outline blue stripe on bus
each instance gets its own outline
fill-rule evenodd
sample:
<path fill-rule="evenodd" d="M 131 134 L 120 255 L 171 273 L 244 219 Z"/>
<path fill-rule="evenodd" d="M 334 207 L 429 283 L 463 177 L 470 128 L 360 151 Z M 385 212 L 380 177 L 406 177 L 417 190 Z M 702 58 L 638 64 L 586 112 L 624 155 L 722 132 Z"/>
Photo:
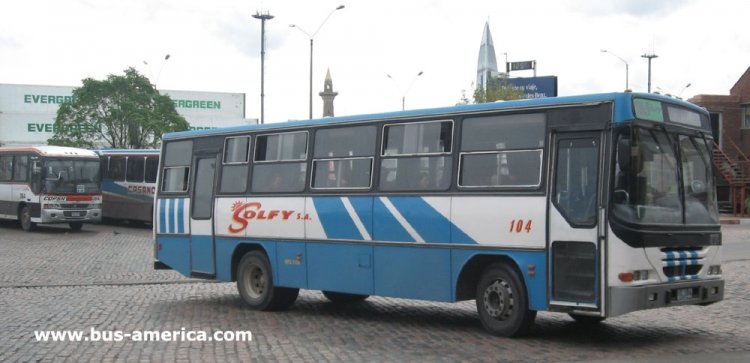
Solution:
<path fill-rule="evenodd" d="M 437 211 L 420 197 L 389 197 L 390 202 L 394 205 L 399 212 L 416 231 L 426 243 L 451 243 L 450 228 L 450 221 Z"/>
<path fill-rule="evenodd" d="M 174 199 L 168 199 L 167 203 L 168 205 L 168 209 L 169 213 L 168 214 L 168 233 L 173 234 L 175 231 L 174 215 L 175 201 Z"/>
<path fill-rule="evenodd" d="M 184 207 L 186 199 L 184 198 L 180 198 L 182 199 L 178 199 L 177 220 L 178 225 L 177 232 L 181 234 L 185 232 L 184 225 Z"/>
<path fill-rule="evenodd" d="M 356 226 L 346 210 L 343 203 L 339 197 L 314 197 L 313 201 L 316 210 L 327 238 L 336 239 L 364 240 L 363 236 L 360 234 Z"/>
<path fill-rule="evenodd" d="M 372 236 L 374 240 L 385 241 L 410 242 L 416 242 L 398 221 L 391 213 L 379 198 L 375 197 L 373 200 L 373 209 L 374 227 Z"/>
<path fill-rule="evenodd" d="M 160 205 L 159 210 L 159 233 L 165 233 L 166 231 L 166 212 L 167 214 L 166 207 L 166 199 L 160 199 L 159 201 Z"/>
<path fill-rule="evenodd" d="M 358 217 L 364 226 L 371 239 L 373 235 L 373 205 L 372 203 L 373 197 L 350 197 L 348 198 L 354 209 Z"/>

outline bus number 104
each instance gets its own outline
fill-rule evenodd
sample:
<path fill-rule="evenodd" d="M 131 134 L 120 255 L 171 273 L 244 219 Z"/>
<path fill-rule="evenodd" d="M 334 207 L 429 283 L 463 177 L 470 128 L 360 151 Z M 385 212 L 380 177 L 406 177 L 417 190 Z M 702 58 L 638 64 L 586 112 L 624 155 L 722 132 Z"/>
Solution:
<path fill-rule="evenodd" d="M 532 224 L 532 220 L 527 220 L 520 219 L 516 220 L 512 220 L 510 224 L 510 228 L 509 232 L 512 233 L 521 233 L 525 231 L 526 233 L 530 233 L 531 232 Z"/>

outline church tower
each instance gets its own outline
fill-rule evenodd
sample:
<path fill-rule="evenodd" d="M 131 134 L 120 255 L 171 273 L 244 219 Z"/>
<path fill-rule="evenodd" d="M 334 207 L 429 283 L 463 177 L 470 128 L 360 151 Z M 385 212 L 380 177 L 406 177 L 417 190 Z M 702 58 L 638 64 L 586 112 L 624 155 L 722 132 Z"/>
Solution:
<path fill-rule="evenodd" d="M 334 116 L 334 107 L 333 102 L 338 93 L 333 91 L 332 80 L 330 72 L 328 68 L 324 83 L 324 91 L 318 94 L 323 98 L 324 103 L 323 112 L 323 117 L 330 117 Z"/>
<path fill-rule="evenodd" d="M 498 72 L 496 56 L 493 42 L 489 27 L 489 23 L 486 21 L 479 52 L 478 60 L 477 73 L 476 89 L 486 90 L 488 80 L 498 76 Z"/>

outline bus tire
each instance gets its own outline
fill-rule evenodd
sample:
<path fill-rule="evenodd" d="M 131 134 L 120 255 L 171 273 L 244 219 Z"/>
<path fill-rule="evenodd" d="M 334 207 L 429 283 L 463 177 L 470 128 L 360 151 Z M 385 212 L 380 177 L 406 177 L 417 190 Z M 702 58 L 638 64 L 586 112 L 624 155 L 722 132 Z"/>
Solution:
<path fill-rule="evenodd" d="M 18 217 L 20 225 L 23 230 L 28 232 L 33 231 L 36 227 L 36 223 L 31 221 L 31 216 L 30 209 L 27 205 L 23 205 L 19 210 Z"/>
<path fill-rule="evenodd" d="M 354 294 L 346 293 L 342 293 L 326 291 L 322 291 L 323 295 L 330 301 L 336 303 L 356 303 L 361 302 L 367 299 L 369 295 Z"/>
<path fill-rule="evenodd" d="M 75 231 L 79 231 L 82 229 L 83 223 L 84 222 L 69 222 L 69 227 L 70 225 L 71 230 Z"/>
<path fill-rule="evenodd" d="M 288 308 L 295 302 L 300 289 L 276 287 L 273 284 L 272 270 L 270 264 L 266 255 L 259 251 L 250 251 L 242 257 L 237 267 L 237 286 L 241 297 L 246 304 L 253 310 L 282 310 Z"/>
<path fill-rule="evenodd" d="M 533 323 L 536 316 L 536 311 L 529 310 L 526 289 L 521 279 L 514 269 L 505 264 L 499 263 L 488 266 L 484 271 L 477 285 L 476 298 L 477 309 L 481 323 L 486 330 L 494 335 L 506 337 L 514 337 L 526 333 Z"/>

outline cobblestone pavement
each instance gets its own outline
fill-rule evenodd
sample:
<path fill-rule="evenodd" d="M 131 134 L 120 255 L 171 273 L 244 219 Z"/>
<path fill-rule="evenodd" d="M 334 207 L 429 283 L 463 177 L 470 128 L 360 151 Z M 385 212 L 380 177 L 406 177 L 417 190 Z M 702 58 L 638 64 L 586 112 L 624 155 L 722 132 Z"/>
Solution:
<path fill-rule="evenodd" d="M 151 230 L 109 225 L 86 225 L 83 232 L 74 233 L 63 227 L 47 227 L 33 233 L 25 233 L 11 223 L 0 223 L 0 361 L 71 361 L 178 361 L 193 362 L 216 361 L 514 361 L 533 362 L 582 361 L 627 361 L 694 362 L 712 360 L 746 361 L 750 356 L 750 260 L 738 260 L 724 264 L 727 287 L 724 301 L 707 307 L 692 306 L 638 312 L 607 320 L 599 326 L 587 327 L 576 324 L 564 314 L 540 313 L 530 335 L 520 339 L 505 339 L 488 335 L 479 324 L 473 301 L 451 304 L 373 297 L 360 304 L 338 305 L 329 302 L 317 291 L 302 291 L 296 304 L 285 312 L 258 312 L 245 309 L 233 284 L 187 279 L 172 271 L 152 271 Z M 93 328 L 99 331 L 207 331 L 251 331 L 254 337 L 248 342 L 139 342 L 127 340 L 116 342 L 38 342 L 33 331 L 50 330 L 78 330 L 88 332 Z M 750 235 L 750 227 L 737 227 L 725 233 L 725 243 Z"/>

